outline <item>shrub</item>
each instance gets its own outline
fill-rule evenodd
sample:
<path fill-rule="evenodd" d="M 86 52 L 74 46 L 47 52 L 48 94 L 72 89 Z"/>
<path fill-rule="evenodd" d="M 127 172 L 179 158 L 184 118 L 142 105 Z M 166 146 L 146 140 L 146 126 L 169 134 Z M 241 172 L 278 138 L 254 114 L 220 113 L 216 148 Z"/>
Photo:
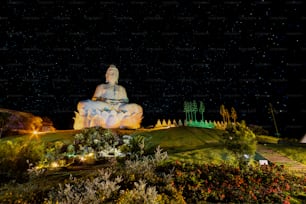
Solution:
<path fill-rule="evenodd" d="M 76 153 L 77 154 L 84 155 L 90 153 L 95 153 L 101 151 L 105 149 L 110 149 L 114 147 L 116 147 L 122 144 L 123 143 L 117 135 L 111 132 L 111 130 L 106 130 L 100 127 L 94 127 L 92 128 L 86 128 L 82 130 L 82 132 L 75 135 L 74 145 Z"/>
<path fill-rule="evenodd" d="M 248 126 L 251 131 L 256 135 L 269 135 L 269 131 L 265 129 L 261 126 L 251 124 L 251 125 Z"/>
<path fill-rule="evenodd" d="M 256 166 L 245 168 L 230 166 L 225 164 L 219 165 L 211 165 L 206 164 L 202 165 L 196 165 L 177 162 L 176 164 L 172 164 L 167 168 L 171 168 L 175 167 L 174 176 L 174 181 L 175 187 L 183 192 L 183 197 L 187 203 L 196 203 L 204 201 L 216 203 L 242 203 L 246 202 L 251 203 L 284 203 L 289 201 L 291 197 L 297 195 L 305 190 L 306 180 L 303 178 L 294 176 L 285 172 L 283 168 L 278 166 Z"/>
<path fill-rule="evenodd" d="M 238 123 L 235 125 L 228 125 L 226 129 L 226 131 L 223 135 L 224 143 L 227 149 L 233 152 L 239 162 L 240 165 L 245 165 L 249 163 L 253 160 L 256 150 L 256 145 L 257 143 L 255 134 L 246 126 L 245 122 L 241 122 L 243 123 Z"/>
<path fill-rule="evenodd" d="M 295 197 L 302 196 L 301 192 L 305 191 L 306 180 L 302 177 L 296 177 L 286 172 L 282 167 L 276 166 L 249 166 L 246 168 L 224 164 L 219 165 L 209 164 L 197 164 L 177 162 L 167 162 L 167 153 L 157 149 L 154 155 L 143 156 L 133 160 L 127 160 L 124 165 L 117 163 L 113 164 L 82 177 L 71 177 L 63 182 L 59 186 L 49 190 L 45 203 L 203 203 L 207 202 L 212 203 L 242 203 L 246 202 L 255 203 L 285 203 L 294 200 L 290 197 Z M 18 192 L 10 193 L 5 196 L 6 201 L 13 203 L 19 201 L 26 203 L 37 200 L 43 200 L 42 195 L 46 196 L 45 192 L 40 192 L 39 188 L 32 186 L 31 188 L 27 187 L 31 183 L 27 183 L 17 188 Z M 26 193 L 24 189 L 28 190 Z"/>
<path fill-rule="evenodd" d="M 40 142 L 32 140 L 27 140 L 29 141 L 24 142 L 20 140 L 14 141 L 16 142 L 8 141 L 0 143 L 0 166 L 1 182 L 5 182 L 11 180 L 15 180 L 19 182 L 27 180 L 28 176 L 27 175 L 27 170 L 29 166 L 29 163 L 36 163 L 40 161 L 44 154 L 44 144 Z"/>
<path fill-rule="evenodd" d="M 118 197 L 118 191 L 120 187 L 119 183 L 123 180 L 120 176 L 112 177 L 112 170 L 107 168 L 105 169 L 101 169 L 96 172 L 98 173 L 94 178 L 82 179 L 78 179 L 74 177 L 70 177 L 70 182 L 66 183 L 64 186 L 60 184 L 59 186 L 59 190 L 55 191 L 51 191 L 49 194 L 48 203 L 94 203 L 92 204 L 99 203 L 110 202 L 114 197 Z"/>
<path fill-rule="evenodd" d="M 72 177 L 64 186 L 60 185 L 58 190 L 57 188 L 49 192 L 48 203 L 53 203 L 57 202 L 62 203 L 101 203 L 115 201 L 118 203 L 157 203 L 157 201 L 167 197 L 167 194 L 160 195 L 158 194 L 159 190 L 163 192 L 163 188 L 173 180 L 171 174 L 161 174 L 155 169 L 167 159 L 167 154 L 158 148 L 154 156 L 149 156 L 139 157 L 138 160 L 127 160 L 124 166 L 120 165 L 115 165 L 104 169 L 98 170 L 96 174 L 87 179 L 81 178 L 80 179 Z"/>
<path fill-rule="evenodd" d="M 117 203 L 128 204 L 143 203 L 150 204 L 154 204 L 158 203 L 159 199 L 161 202 L 161 195 L 158 195 L 158 192 L 156 191 L 156 187 L 147 187 L 147 183 L 141 180 L 138 182 L 136 182 L 134 183 L 135 187 L 134 189 L 130 190 L 121 191 L 121 194 Z"/>

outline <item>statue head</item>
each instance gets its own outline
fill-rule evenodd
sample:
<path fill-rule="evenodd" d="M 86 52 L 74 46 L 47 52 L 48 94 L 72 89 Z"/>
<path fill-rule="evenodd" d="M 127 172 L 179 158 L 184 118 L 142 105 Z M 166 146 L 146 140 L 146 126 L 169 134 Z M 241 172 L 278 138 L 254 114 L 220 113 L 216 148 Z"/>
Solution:
<path fill-rule="evenodd" d="M 111 83 L 118 84 L 119 75 L 119 71 L 115 65 L 111 64 L 107 70 L 105 75 L 106 81 L 107 83 Z"/>

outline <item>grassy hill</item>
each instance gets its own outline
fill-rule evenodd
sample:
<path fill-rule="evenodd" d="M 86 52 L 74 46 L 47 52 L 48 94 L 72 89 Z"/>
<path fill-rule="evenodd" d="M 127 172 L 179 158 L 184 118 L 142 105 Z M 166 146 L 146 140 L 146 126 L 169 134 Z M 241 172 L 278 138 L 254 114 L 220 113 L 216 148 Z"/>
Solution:
<path fill-rule="evenodd" d="M 217 163 L 223 160 L 230 160 L 232 157 L 228 150 L 225 149 L 221 137 L 224 131 L 216 129 L 197 128 L 191 127 L 176 127 L 178 128 L 173 128 L 151 131 L 137 132 L 132 134 L 137 134 L 145 136 L 148 146 L 159 146 L 168 153 L 170 160 L 178 160 L 191 161 L 199 163 Z"/>
<path fill-rule="evenodd" d="M 154 148 L 159 145 L 164 151 L 167 151 L 170 160 L 182 160 L 204 163 L 208 162 L 217 163 L 223 160 L 227 160 L 231 158 L 230 153 L 225 149 L 221 139 L 221 136 L 224 131 L 215 129 L 198 128 L 190 127 L 179 127 L 175 128 L 154 130 L 137 130 L 133 131 L 129 130 L 114 130 L 121 135 L 125 134 L 136 135 L 144 135 L 147 148 Z M 14 140 L 35 140 L 48 143 L 52 142 L 61 141 L 67 144 L 71 144 L 74 139 L 74 135 L 80 131 L 70 130 L 72 131 L 62 131 L 38 134 L 39 135 L 25 135 L 21 137 L 10 137 L 1 139 L 0 143 L 11 139 Z"/>

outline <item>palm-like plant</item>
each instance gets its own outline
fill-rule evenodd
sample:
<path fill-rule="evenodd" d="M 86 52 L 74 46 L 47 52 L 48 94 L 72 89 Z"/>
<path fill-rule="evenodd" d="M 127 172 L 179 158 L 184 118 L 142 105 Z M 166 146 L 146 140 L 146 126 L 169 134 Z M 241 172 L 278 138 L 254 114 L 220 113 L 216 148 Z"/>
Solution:
<path fill-rule="evenodd" d="M 205 106 L 203 102 L 201 100 L 200 104 L 199 111 L 200 112 L 202 117 L 202 121 L 204 121 L 204 117 L 203 114 L 205 111 Z"/>
<path fill-rule="evenodd" d="M 235 125 L 236 123 L 237 117 L 237 113 L 235 109 L 232 107 L 231 110 L 231 118 L 233 119 L 234 123 Z"/>
<path fill-rule="evenodd" d="M 220 115 L 222 116 L 223 120 L 223 122 L 226 122 L 226 115 L 225 106 L 222 104 L 220 107 Z"/>
<path fill-rule="evenodd" d="M 197 111 L 198 113 L 198 109 L 197 104 L 195 100 L 193 100 L 193 102 L 191 104 L 191 108 L 194 118 L 195 123 L 197 121 L 196 116 Z"/>

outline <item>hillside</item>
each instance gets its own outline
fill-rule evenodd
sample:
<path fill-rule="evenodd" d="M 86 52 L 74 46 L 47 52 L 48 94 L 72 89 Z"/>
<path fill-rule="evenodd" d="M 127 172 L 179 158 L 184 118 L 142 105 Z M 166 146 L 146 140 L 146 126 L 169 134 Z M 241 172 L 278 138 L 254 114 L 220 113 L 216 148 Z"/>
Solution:
<path fill-rule="evenodd" d="M 219 162 L 222 160 L 227 160 L 231 158 L 229 153 L 224 147 L 221 137 L 224 131 L 215 129 L 198 128 L 190 127 L 179 127 L 173 128 L 159 130 L 139 132 L 133 133 L 145 136 L 148 147 L 160 146 L 164 151 L 167 151 L 169 156 L 171 160 L 186 160 L 203 163 L 212 162 L 212 163 Z"/>

